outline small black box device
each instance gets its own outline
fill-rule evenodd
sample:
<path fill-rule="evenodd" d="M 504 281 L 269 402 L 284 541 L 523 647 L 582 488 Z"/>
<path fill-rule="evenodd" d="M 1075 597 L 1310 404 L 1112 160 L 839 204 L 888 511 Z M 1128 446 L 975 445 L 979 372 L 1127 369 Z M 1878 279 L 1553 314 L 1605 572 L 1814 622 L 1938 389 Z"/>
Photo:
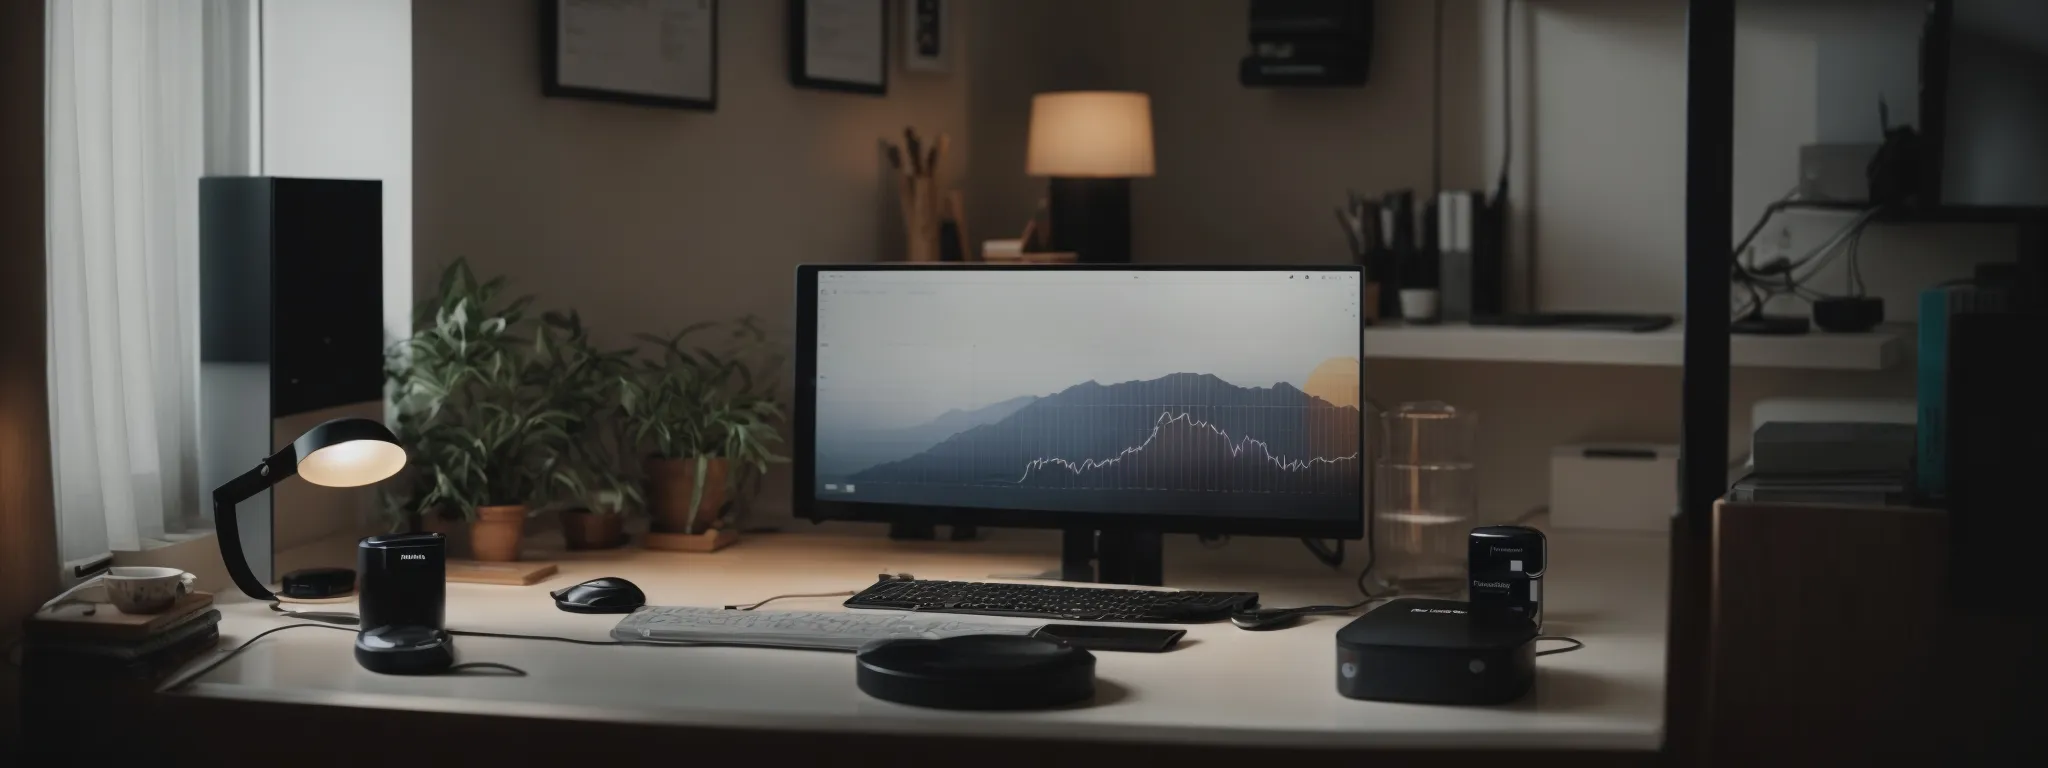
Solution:
<path fill-rule="evenodd" d="M 288 598 L 307 599 L 321 599 L 339 597 L 355 590 L 355 572 L 345 568 L 321 567 L 297 570 L 287 573 L 281 578 L 281 595 Z"/>
<path fill-rule="evenodd" d="M 1468 568 L 1468 595 L 1476 616 L 1487 618 L 1503 614 L 1526 621 L 1540 628 L 1542 620 L 1542 578 L 1547 566 L 1547 540 L 1539 530 L 1520 526 L 1484 526 L 1473 529 L 1469 535 Z"/>
<path fill-rule="evenodd" d="M 1534 682 L 1536 629 L 1531 622 L 1497 617 L 1489 620 L 1475 618 L 1467 602 L 1402 597 L 1387 603 L 1340 629 L 1336 635 L 1338 664 L 1337 687 L 1341 695 L 1356 699 L 1451 704 L 1499 704 L 1521 698 Z"/>
<path fill-rule="evenodd" d="M 360 628 L 365 632 L 388 626 L 404 626 L 425 629 L 443 628 L 445 597 L 445 537 L 437 533 L 409 533 L 366 537 L 359 542 L 358 552 Z"/>

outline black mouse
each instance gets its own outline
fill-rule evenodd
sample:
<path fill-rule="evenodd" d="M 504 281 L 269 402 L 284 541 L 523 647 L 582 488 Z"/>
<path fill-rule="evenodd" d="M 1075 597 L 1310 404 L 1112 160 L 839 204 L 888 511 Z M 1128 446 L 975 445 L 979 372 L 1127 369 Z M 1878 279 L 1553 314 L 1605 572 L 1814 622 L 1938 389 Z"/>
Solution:
<path fill-rule="evenodd" d="M 1296 609 L 1260 609 L 1236 613 L 1231 616 L 1231 622 L 1239 628 L 1249 630 L 1270 630 L 1283 628 L 1294 625 L 1300 621 L 1304 613 Z"/>
<path fill-rule="evenodd" d="M 601 577 L 555 591 L 550 593 L 558 609 L 568 612 L 593 614 L 628 613 L 646 604 L 645 595 L 636 585 L 626 579 L 615 577 Z"/>

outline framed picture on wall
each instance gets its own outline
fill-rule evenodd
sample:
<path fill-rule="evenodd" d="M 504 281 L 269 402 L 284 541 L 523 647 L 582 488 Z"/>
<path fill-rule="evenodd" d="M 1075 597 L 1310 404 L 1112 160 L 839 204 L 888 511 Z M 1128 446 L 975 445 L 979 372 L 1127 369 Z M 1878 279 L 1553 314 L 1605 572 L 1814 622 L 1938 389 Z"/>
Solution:
<path fill-rule="evenodd" d="M 789 0 L 789 22 L 791 79 L 794 86 L 879 95 L 886 94 L 888 67 L 888 0 Z"/>
<path fill-rule="evenodd" d="M 946 31 L 950 0 L 902 0 L 901 20 L 903 54 L 905 69 L 915 72 L 943 73 L 947 71 L 950 44 Z"/>
<path fill-rule="evenodd" d="M 543 91 L 546 96 L 584 98 L 651 106 L 712 111 L 717 104 L 717 0 L 640 0 L 631 3 L 614 0 L 540 0 Z"/>

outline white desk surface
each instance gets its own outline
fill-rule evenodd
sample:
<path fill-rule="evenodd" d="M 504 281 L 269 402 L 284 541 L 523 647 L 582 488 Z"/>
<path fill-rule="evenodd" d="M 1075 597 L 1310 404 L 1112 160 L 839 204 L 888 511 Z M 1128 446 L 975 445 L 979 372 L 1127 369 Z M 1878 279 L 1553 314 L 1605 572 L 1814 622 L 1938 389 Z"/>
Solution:
<path fill-rule="evenodd" d="M 1489 708 L 1358 702 L 1335 692 L 1334 634 L 1351 616 L 1320 616 L 1284 630 L 1252 633 L 1226 624 L 1191 625 L 1180 648 L 1165 654 L 1098 653 L 1098 695 L 1090 705 L 1028 713 L 969 713 L 920 709 L 871 699 L 856 689 L 851 654 L 743 648 L 607 647 L 476 637 L 457 638 L 458 661 L 498 661 L 527 669 L 530 677 L 395 677 L 369 673 L 352 662 L 350 633 L 301 628 L 272 635 L 170 695 L 379 708 L 724 728 L 1312 747 L 1657 749 L 1662 736 L 1667 542 L 1658 536 L 1556 533 L 1550 538 L 1546 633 L 1580 638 L 1584 650 L 1541 657 L 1535 691 L 1517 703 Z M 716 555 L 647 552 L 543 553 L 562 568 L 556 576 L 528 587 L 449 584 L 446 620 L 448 628 L 603 640 L 619 618 L 557 611 L 545 592 L 600 576 L 623 576 L 642 586 L 652 604 L 717 606 L 788 593 L 855 589 L 871 583 L 877 573 L 909 572 L 918 577 L 978 580 L 1057 567 L 1057 538 L 1012 531 L 1021 540 L 901 544 L 876 536 L 781 534 L 754 536 Z M 1189 537 L 1168 537 L 1168 584 L 1184 588 L 1255 589 L 1273 606 L 1353 602 L 1353 579 L 1321 569 L 1292 541 L 1238 539 L 1222 550 L 1200 550 Z M 237 594 L 220 600 L 223 652 L 264 629 L 295 622 Z M 840 598 L 780 600 L 770 608 L 837 611 Z M 353 611 L 353 604 L 307 608 Z"/>

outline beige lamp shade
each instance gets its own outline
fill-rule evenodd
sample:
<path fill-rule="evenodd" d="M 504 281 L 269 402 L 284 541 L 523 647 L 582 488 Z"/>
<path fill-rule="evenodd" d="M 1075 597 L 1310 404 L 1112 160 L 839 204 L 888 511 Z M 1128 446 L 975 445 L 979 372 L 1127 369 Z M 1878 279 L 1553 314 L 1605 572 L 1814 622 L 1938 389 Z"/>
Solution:
<path fill-rule="evenodd" d="M 1149 177 L 1154 174 L 1154 154 L 1149 97 L 1139 92 L 1076 91 L 1043 93 L 1033 96 L 1026 166 L 1027 174 L 1034 176 L 1074 178 L 1116 178 Z"/>
<path fill-rule="evenodd" d="M 407 463 L 407 454 L 389 429 L 374 420 L 359 418 L 343 418 L 323 422 L 296 439 L 289 453 L 295 457 L 296 473 L 312 484 L 331 487 L 353 487 L 375 483 L 396 474 Z"/>
<path fill-rule="evenodd" d="M 406 454 L 403 448 L 395 444 L 374 440 L 353 440 L 321 448 L 298 461 L 298 475 L 316 485 L 332 487 L 355 487 L 377 482 L 396 474 L 406 463 Z"/>

